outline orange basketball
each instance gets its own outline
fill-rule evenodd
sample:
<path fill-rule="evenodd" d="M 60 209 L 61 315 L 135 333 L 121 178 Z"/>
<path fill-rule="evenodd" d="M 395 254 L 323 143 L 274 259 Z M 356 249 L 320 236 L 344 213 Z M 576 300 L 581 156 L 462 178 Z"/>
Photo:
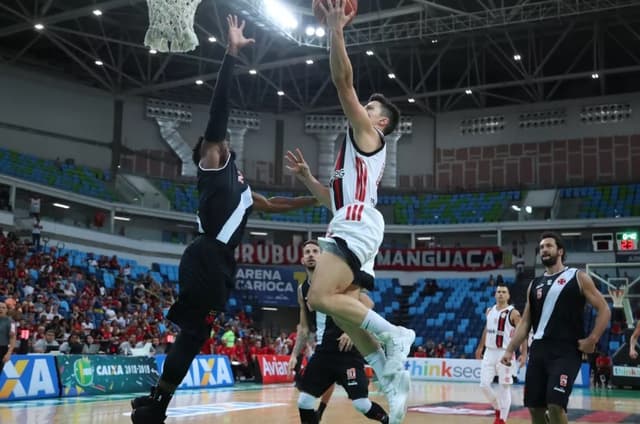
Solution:
<path fill-rule="evenodd" d="M 319 6 L 320 2 L 321 2 L 326 6 L 329 0 L 313 0 L 312 4 L 312 8 L 315 16 L 321 24 L 325 24 L 325 18 L 324 14 L 322 10 Z M 345 0 L 345 14 L 348 15 L 353 12 L 357 12 L 357 7 L 358 3 L 357 0 Z M 336 0 L 332 0 L 333 4 L 336 5 Z"/>

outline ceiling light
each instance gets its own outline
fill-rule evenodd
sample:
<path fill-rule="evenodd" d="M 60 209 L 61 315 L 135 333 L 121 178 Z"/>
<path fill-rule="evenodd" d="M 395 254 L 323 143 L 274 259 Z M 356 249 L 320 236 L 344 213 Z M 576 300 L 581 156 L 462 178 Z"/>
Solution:
<path fill-rule="evenodd" d="M 433 240 L 433 237 L 431 236 L 419 236 L 415 238 L 417 239 L 415 240 L 420 241 L 428 241 Z"/>
<path fill-rule="evenodd" d="M 102 16 L 103 13 L 102 12 L 100 9 L 96 9 L 92 11 L 93 15 L 98 16 Z"/>
<path fill-rule="evenodd" d="M 279 90 L 277 92 L 278 97 L 279 96 L 284 96 L 285 93 L 283 92 L 285 91 Z"/>
<path fill-rule="evenodd" d="M 203 85 L 204 83 L 204 81 L 200 79 L 199 79 L 195 81 L 195 84 L 198 85 Z"/>
<path fill-rule="evenodd" d="M 563 232 L 562 231 L 561 236 L 566 237 L 576 237 L 581 236 L 582 233 L 580 232 Z"/>
<path fill-rule="evenodd" d="M 367 56 L 373 56 L 374 54 L 373 50 L 367 50 L 366 53 Z"/>
<path fill-rule="evenodd" d="M 40 23 L 38 23 L 34 25 L 34 28 L 39 31 L 43 30 L 44 29 L 44 25 Z"/>
<path fill-rule="evenodd" d="M 96 66 L 103 66 L 104 63 L 100 60 L 95 60 L 95 62 L 94 62 Z"/>
<path fill-rule="evenodd" d="M 256 231 L 252 231 L 251 230 L 250 235 L 255 236 L 266 236 L 269 234 L 266 232 Z"/>
<path fill-rule="evenodd" d="M 298 22 L 294 15 L 288 6 L 277 0 L 263 0 L 263 6 L 266 14 L 274 23 L 283 28 L 289 30 L 297 28 Z"/>
<path fill-rule="evenodd" d="M 122 216 L 114 216 L 114 220 L 124 221 L 127 222 L 131 221 L 131 218 Z"/>
<path fill-rule="evenodd" d="M 212 36 L 210 36 L 209 35 L 208 40 L 211 43 L 215 43 L 217 41 L 216 37 Z"/>
<path fill-rule="evenodd" d="M 266 311 L 278 311 L 278 308 L 272 307 L 268 307 L 264 306 L 266 307 L 261 307 L 261 310 Z"/>
<path fill-rule="evenodd" d="M 599 74 L 597 73 L 592 73 L 591 78 L 593 79 L 597 79 L 599 78 Z"/>
<path fill-rule="evenodd" d="M 397 76 L 393 73 L 389 73 L 388 76 L 389 79 L 395 79 L 396 77 Z"/>
<path fill-rule="evenodd" d="M 470 95 L 472 94 L 472 90 L 470 89 L 466 89 L 465 92 L 465 94 Z"/>
<path fill-rule="evenodd" d="M 521 61 L 521 55 L 519 54 L 514 54 L 513 57 L 514 60 L 517 61 Z"/>
<path fill-rule="evenodd" d="M 56 207 L 64 209 L 69 209 L 70 207 L 69 205 L 58 203 L 53 203 L 53 206 Z"/>
<path fill-rule="evenodd" d="M 415 98 L 408 98 L 408 102 L 411 103 L 415 103 Z"/>
<path fill-rule="evenodd" d="M 525 211 L 529 214 L 533 213 L 532 212 L 532 207 L 528 205 L 526 206 L 525 207 Z"/>
<path fill-rule="evenodd" d="M 520 212 L 521 210 L 521 209 L 517 204 L 516 206 L 515 204 L 511 206 L 511 209 L 517 212 Z"/>
<path fill-rule="evenodd" d="M 250 69 L 249 72 L 250 75 L 255 75 L 257 74 L 257 70 L 255 69 Z"/>
<path fill-rule="evenodd" d="M 320 38 L 325 36 L 325 31 L 323 27 L 318 27 L 315 31 L 315 35 Z"/>
<path fill-rule="evenodd" d="M 432 39 L 431 42 L 432 44 L 436 44 L 438 43 L 438 39 Z"/>
<path fill-rule="evenodd" d="M 316 30 L 316 28 L 312 26 L 307 26 L 305 32 L 307 36 L 313 36 L 315 34 Z"/>
<path fill-rule="evenodd" d="M 315 63 L 314 62 L 312 59 L 307 59 L 306 62 L 307 65 L 311 65 Z"/>
<path fill-rule="evenodd" d="M 159 52 L 155 49 L 150 49 L 149 52 L 150 54 L 154 55 L 158 53 Z"/>

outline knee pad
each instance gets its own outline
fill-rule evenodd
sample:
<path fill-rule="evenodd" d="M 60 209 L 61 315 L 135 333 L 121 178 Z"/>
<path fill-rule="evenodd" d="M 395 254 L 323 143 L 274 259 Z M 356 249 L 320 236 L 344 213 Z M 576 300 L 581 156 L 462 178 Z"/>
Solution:
<path fill-rule="evenodd" d="M 352 403 L 355 409 L 359 411 L 360 413 L 365 414 L 371 409 L 372 405 L 372 403 L 370 399 L 366 398 L 358 398 L 360 399 L 356 399 L 352 400 Z"/>
<path fill-rule="evenodd" d="M 309 394 L 304 392 L 300 392 L 298 399 L 298 407 L 299 409 L 310 410 L 314 410 L 317 400 L 318 399 Z"/>

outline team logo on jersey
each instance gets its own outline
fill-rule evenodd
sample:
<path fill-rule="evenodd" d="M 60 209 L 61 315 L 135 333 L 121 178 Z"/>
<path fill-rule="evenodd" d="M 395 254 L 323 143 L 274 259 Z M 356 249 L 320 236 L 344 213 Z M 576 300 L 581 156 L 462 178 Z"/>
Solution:
<path fill-rule="evenodd" d="M 564 374 L 563 373 L 560 377 L 560 386 L 562 387 L 566 387 L 568 382 L 568 376 Z"/>
<path fill-rule="evenodd" d="M 350 368 L 346 370 L 347 381 L 348 380 L 355 380 L 356 378 L 356 369 L 354 368 Z"/>
<path fill-rule="evenodd" d="M 557 280 L 557 283 L 560 285 L 564 285 L 567 281 L 563 278 L 561 278 Z"/>
<path fill-rule="evenodd" d="M 329 182 L 330 186 L 336 179 L 341 179 L 343 178 L 345 173 L 343 168 L 338 170 L 334 170 Z"/>
<path fill-rule="evenodd" d="M 502 312 L 500 315 L 501 320 L 502 319 L 506 318 L 507 314 L 506 312 Z"/>
<path fill-rule="evenodd" d="M 552 284 L 553 280 L 547 280 L 547 286 L 550 286 Z"/>
<path fill-rule="evenodd" d="M 542 290 L 540 287 L 538 290 L 537 288 L 536 295 L 537 299 L 541 299 L 542 297 Z"/>

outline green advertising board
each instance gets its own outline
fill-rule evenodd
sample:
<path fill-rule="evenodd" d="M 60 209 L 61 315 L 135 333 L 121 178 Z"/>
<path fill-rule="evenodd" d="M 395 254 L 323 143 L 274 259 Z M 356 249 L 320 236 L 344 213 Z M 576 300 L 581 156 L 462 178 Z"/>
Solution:
<path fill-rule="evenodd" d="M 159 376 L 155 359 L 151 357 L 138 357 L 107 355 L 58 355 L 56 361 L 60 378 L 62 396 L 78 396 L 138 392 L 147 391 L 151 386 L 156 384 Z"/>

